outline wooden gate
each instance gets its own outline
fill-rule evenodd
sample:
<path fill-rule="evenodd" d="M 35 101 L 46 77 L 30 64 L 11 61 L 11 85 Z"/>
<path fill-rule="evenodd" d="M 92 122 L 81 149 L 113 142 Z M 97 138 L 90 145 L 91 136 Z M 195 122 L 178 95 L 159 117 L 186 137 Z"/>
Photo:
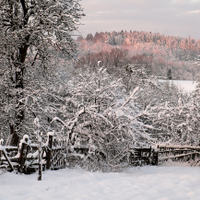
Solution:
<path fill-rule="evenodd" d="M 150 147 L 134 147 L 130 149 L 130 154 L 129 161 L 130 165 L 134 166 L 151 165 L 157 165 L 158 163 L 158 154 L 156 150 Z"/>
<path fill-rule="evenodd" d="M 42 150 L 40 153 L 36 144 L 31 144 L 27 139 L 26 141 L 23 137 L 23 142 L 18 146 L 20 147 L 12 146 L 2 146 L 0 143 L 0 166 L 1 170 L 3 168 L 9 171 L 17 170 L 17 171 L 25 173 L 31 173 L 37 170 L 38 169 L 40 164 L 42 165 L 42 169 L 58 169 L 63 168 L 66 166 L 65 151 L 65 146 L 61 146 L 57 144 L 53 146 L 53 136 L 49 134 L 48 139 L 48 143 L 42 146 Z M 41 158 L 41 162 L 39 162 L 39 155 Z"/>

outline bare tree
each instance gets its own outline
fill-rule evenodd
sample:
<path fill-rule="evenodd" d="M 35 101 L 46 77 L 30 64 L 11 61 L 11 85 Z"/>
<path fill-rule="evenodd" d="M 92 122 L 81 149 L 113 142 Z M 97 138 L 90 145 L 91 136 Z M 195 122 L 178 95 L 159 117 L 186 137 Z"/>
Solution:
<path fill-rule="evenodd" d="M 24 97 L 24 91 L 26 88 L 26 83 L 29 81 L 27 73 L 32 71 L 36 65 L 40 66 L 43 70 L 47 70 L 47 62 L 49 59 L 49 52 L 54 49 L 62 51 L 70 57 L 74 57 L 76 49 L 76 44 L 72 37 L 73 33 L 77 30 L 80 18 L 83 16 L 82 10 L 78 0 L 56 0 L 52 1 L 44 0 L 2 0 L 0 3 L 0 34 L 1 38 L 0 45 L 0 59 L 1 67 L 5 71 L 0 75 L 2 80 L 1 85 L 3 85 L 6 93 L 8 109 L 9 127 L 12 140 L 11 142 L 16 145 L 18 141 L 18 135 L 21 130 L 21 127 L 25 118 L 24 103 L 22 100 Z"/>

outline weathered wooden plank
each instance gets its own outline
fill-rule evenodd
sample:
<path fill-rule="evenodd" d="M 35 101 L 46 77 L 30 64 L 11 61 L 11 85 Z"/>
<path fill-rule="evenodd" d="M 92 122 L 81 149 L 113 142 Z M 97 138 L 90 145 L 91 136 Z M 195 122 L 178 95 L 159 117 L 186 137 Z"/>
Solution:
<path fill-rule="evenodd" d="M 3 150 L 2 149 L 2 153 L 9 165 L 12 171 L 14 170 L 14 168 L 8 156 L 7 157 L 7 153 Z"/>

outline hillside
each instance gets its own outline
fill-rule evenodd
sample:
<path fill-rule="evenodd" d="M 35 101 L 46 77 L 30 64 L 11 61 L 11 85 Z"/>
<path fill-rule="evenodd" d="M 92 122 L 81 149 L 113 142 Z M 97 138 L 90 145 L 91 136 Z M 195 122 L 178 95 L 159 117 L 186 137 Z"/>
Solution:
<path fill-rule="evenodd" d="M 194 80 L 200 71 L 197 60 L 200 50 L 200 40 L 196 40 L 190 37 L 186 38 L 162 35 L 158 33 L 131 31 L 129 32 L 125 31 L 119 32 L 104 32 L 94 34 L 96 35 L 89 34 L 84 38 L 81 36 L 77 38 L 77 40 L 80 46 L 80 60 L 87 63 L 88 59 L 93 62 L 93 65 L 101 60 L 104 65 L 106 63 L 106 59 L 109 60 L 108 53 L 110 58 L 114 55 L 111 54 L 117 54 L 112 49 L 117 49 L 121 51 L 122 57 L 116 55 L 113 57 L 116 57 L 120 63 L 132 63 L 137 64 L 148 65 L 149 70 L 152 75 L 160 76 L 164 78 L 167 77 L 171 79 Z M 170 78 L 168 75 L 170 70 Z M 115 64 L 114 62 L 109 64 Z"/>

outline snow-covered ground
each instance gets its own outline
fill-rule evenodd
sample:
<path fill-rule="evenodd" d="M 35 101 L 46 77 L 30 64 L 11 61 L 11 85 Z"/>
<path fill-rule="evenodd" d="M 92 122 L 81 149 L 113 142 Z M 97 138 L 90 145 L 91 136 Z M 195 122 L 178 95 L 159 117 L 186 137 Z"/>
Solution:
<path fill-rule="evenodd" d="M 125 172 L 117 173 L 87 172 L 80 169 L 66 169 L 55 171 L 45 171 L 43 174 L 43 180 L 39 182 L 37 180 L 37 174 L 27 175 L 11 173 L 1 173 L 0 178 L 0 200 L 200 200 L 200 167 L 176 166 L 146 166 L 144 167 L 137 167 L 126 170 Z"/>
<path fill-rule="evenodd" d="M 186 92 L 190 92 L 194 90 L 195 90 L 196 84 L 198 84 L 194 81 L 182 80 L 173 80 L 172 82 L 176 85 L 181 89 L 184 89 L 182 90 Z"/>
<path fill-rule="evenodd" d="M 194 91 L 197 84 L 195 81 L 185 80 L 170 80 L 169 82 L 174 84 L 178 86 L 179 88 L 185 92 L 190 92 Z M 159 80 L 159 82 L 166 82 L 166 80 Z"/>

